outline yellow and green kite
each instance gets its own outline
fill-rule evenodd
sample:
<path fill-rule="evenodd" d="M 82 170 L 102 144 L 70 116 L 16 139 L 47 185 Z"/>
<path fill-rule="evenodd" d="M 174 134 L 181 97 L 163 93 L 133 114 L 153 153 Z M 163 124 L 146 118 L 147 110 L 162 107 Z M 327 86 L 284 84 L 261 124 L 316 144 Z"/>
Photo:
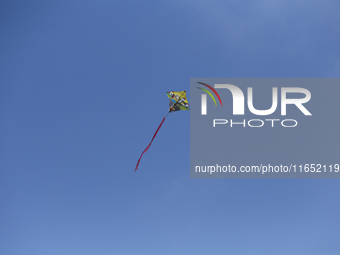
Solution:
<path fill-rule="evenodd" d="M 189 110 L 189 104 L 186 95 L 186 91 L 181 91 L 177 92 L 175 91 L 166 92 L 169 99 L 169 109 L 168 113 L 165 117 L 164 116 L 162 121 L 158 127 L 151 141 L 147 147 L 145 148 L 140 157 L 136 165 L 135 170 L 135 172 L 138 168 L 141 159 L 144 153 L 148 152 L 147 151 L 150 147 L 159 130 L 170 112 L 172 112 L 182 110 Z"/>

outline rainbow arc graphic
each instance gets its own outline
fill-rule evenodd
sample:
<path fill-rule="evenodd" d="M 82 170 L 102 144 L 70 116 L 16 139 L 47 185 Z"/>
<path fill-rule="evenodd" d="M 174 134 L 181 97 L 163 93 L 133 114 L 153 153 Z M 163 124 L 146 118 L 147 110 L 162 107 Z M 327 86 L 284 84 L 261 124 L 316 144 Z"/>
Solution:
<path fill-rule="evenodd" d="M 206 95 L 204 94 L 202 94 L 201 100 L 202 98 L 201 113 L 202 115 L 206 115 L 207 113 L 207 102 Z M 211 90 L 217 97 L 222 107 L 222 102 L 220 97 L 216 90 L 211 86 L 207 84 L 200 82 L 196 82 L 198 83 L 205 86 Z M 213 100 L 216 106 L 217 106 L 216 100 L 215 99 L 213 95 L 209 90 L 199 87 L 197 87 L 197 88 L 202 90 L 208 94 Z"/>

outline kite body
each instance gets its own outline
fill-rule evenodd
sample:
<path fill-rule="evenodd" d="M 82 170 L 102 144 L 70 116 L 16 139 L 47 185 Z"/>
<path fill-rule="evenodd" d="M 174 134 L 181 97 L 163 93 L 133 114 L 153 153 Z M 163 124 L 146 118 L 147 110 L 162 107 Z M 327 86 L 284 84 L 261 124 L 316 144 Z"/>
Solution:
<path fill-rule="evenodd" d="M 189 110 L 189 105 L 188 101 L 186 97 L 186 91 L 180 91 L 178 92 L 172 91 L 168 92 L 167 93 L 169 100 L 169 112 L 177 111 L 182 110 Z"/>
<path fill-rule="evenodd" d="M 181 91 L 177 92 L 174 91 L 166 92 L 169 99 L 169 110 L 168 114 L 171 112 L 182 110 L 189 110 L 189 105 L 188 101 L 186 97 L 186 91 Z M 151 141 L 147 147 L 145 148 L 140 157 L 136 165 L 135 171 L 138 170 L 138 167 L 141 159 L 144 153 L 148 152 L 147 151 L 150 147 L 159 130 L 163 124 L 168 115 L 165 116 L 158 127 Z"/>

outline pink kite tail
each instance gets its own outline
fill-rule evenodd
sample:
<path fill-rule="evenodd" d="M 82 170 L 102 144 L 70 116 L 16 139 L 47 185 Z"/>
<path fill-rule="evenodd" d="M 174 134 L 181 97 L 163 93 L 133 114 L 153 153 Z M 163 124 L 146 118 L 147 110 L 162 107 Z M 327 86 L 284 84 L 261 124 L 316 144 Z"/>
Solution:
<path fill-rule="evenodd" d="M 166 118 L 164 116 L 163 119 L 156 131 L 151 141 L 147 147 L 145 148 L 140 157 L 138 161 L 136 166 L 135 171 L 138 170 L 138 167 L 141 159 L 143 155 L 143 154 L 147 152 L 151 145 L 159 130 L 164 122 Z"/>

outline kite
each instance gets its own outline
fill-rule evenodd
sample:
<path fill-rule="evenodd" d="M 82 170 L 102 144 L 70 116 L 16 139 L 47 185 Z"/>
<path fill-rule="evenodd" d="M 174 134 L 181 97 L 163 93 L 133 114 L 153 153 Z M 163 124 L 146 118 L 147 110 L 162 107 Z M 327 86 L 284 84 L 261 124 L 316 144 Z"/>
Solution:
<path fill-rule="evenodd" d="M 138 167 L 143 154 L 147 152 L 151 145 L 159 130 L 168 116 L 170 114 L 169 113 L 181 110 L 189 110 L 189 105 L 188 101 L 186 97 L 186 91 L 181 91 L 177 92 L 174 91 L 166 92 L 169 99 L 169 109 L 168 113 L 163 119 L 157 129 L 149 144 L 144 150 L 141 155 L 136 165 L 135 170 L 135 171 L 138 170 Z"/>

